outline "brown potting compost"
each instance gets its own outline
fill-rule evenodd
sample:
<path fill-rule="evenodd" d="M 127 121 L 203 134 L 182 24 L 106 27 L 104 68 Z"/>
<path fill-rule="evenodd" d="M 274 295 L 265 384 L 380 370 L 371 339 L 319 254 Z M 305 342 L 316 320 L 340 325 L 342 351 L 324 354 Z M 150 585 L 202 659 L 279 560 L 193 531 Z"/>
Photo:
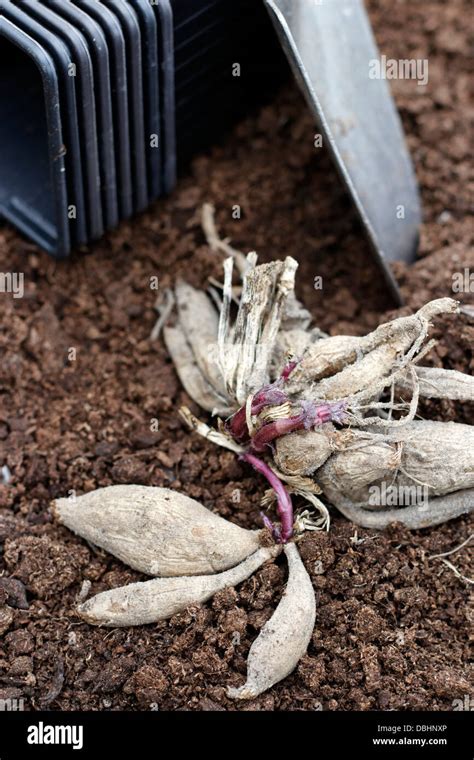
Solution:
<path fill-rule="evenodd" d="M 316 599 L 316 623 L 305 655 L 285 678 L 255 698 L 240 702 L 228 694 L 251 682 L 252 646 L 276 610 L 289 579 L 284 554 L 262 565 L 249 577 L 164 620 L 134 627 L 92 627 L 77 614 L 78 605 L 87 612 L 89 597 L 132 584 L 153 581 L 55 521 L 51 501 L 115 485 L 155 486 L 179 492 L 244 530 L 259 531 L 263 481 L 234 454 L 191 432 L 177 412 L 185 405 L 201 420 L 205 415 L 183 389 L 161 336 L 150 339 L 157 317 L 155 300 L 181 278 L 199 290 L 222 280 L 222 256 L 208 246 L 201 224 L 201 205 L 212 201 L 219 229 L 241 251 L 257 250 L 260 263 L 292 256 L 298 263 L 297 296 L 312 315 L 312 322 L 329 335 L 363 336 L 393 318 L 411 315 L 434 299 L 450 297 L 461 302 L 460 313 L 436 315 L 430 335 L 437 342 L 423 360 L 425 366 L 473 374 L 474 310 L 472 219 L 469 215 L 469 115 L 467 1 L 408 3 L 371 0 L 368 8 L 380 49 L 390 58 L 429 58 L 429 82 L 422 88 L 414 80 L 393 80 L 391 86 L 402 118 L 421 189 L 424 213 L 418 261 L 413 266 L 393 265 L 406 305 L 396 310 L 382 284 L 359 225 L 325 151 L 314 147 L 314 124 L 295 86 L 287 86 L 270 105 L 251 115 L 205 155 L 197 156 L 172 195 L 65 263 L 54 261 L 7 226 L 0 227 L 0 271 L 24 273 L 24 298 L 0 294 L 0 698 L 24 698 L 26 709 L 85 710 L 453 710 L 453 702 L 473 693 L 468 665 L 471 519 L 466 515 L 434 527 L 412 531 L 396 522 L 381 531 L 359 527 L 332 509 L 330 531 L 307 532 L 297 544 Z M 416 419 L 474 424 L 474 402 L 435 398 L 421 398 Z M 249 545 L 230 563 L 233 567 L 254 551 L 272 554 L 254 544 L 255 532 L 241 538 Z M 218 571 L 229 571 L 224 557 Z"/>

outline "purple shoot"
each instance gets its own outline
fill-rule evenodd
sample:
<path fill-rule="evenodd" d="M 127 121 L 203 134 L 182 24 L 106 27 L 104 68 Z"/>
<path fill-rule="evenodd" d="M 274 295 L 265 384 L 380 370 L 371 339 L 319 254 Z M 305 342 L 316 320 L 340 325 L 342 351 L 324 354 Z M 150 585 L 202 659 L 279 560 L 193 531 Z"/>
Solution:
<path fill-rule="evenodd" d="M 258 415 L 264 407 L 271 405 L 279 405 L 285 403 L 288 399 L 285 393 L 279 389 L 276 383 L 261 388 L 255 395 L 252 401 L 251 410 L 252 415 Z M 226 423 L 227 429 L 234 439 L 240 442 L 250 439 L 246 418 L 246 407 L 242 406 Z"/>
<path fill-rule="evenodd" d="M 252 401 L 252 414 L 257 415 L 265 406 L 272 405 L 279 405 L 288 401 L 288 397 L 278 386 L 278 381 L 276 383 L 262 387 L 255 395 Z"/>
<path fill-rule="evenodd" d="M 248 463 L 265 477 L 275 492 L 277 499 L 277 508 L 281 523 L 281 532 L 267 516 L 262 514 L 264 524 L 271 532 L 277 543 L 287 543 L 293 534 L 293 505 L 289 494 L 283 484 L 267 464 L 250 452 L 264 452 L 267 446 L 271 446 L 274 440 L 289 433 L 300 430 L 308 430 L 331 421 L 341 424 L 345 421 L 347 405 L 345 401 L 333 403 L 319 403 L 309 400 L 304 400 L 299 403 L 299 412 L 293 416 L 277 418 L 263 425 L 251 437 L 247 422 L 246 406 L 242 406 L 235 414 L 226 421 L 226 429 L 235 440 L 249 446 L 249 450 L 241 454 L 240 458 Z M 281 388 L 301 360 L 297 359 L 291 361 L 285 366 L 279 379 L 273 383 L 262 387 L 254 396 L 251 403 L 251 415 L 258 415 L 266 406 L 278 406 L 291 401 Z"/>
<path fill-rule="evenodd" d="M 346 406 L 345 402 L 338 402 L 334 404 L 323 403 L 319 404 L 312 401 L 303 400 L 300 404 L 301 410 L 299 414 L 291 417 L 278 419 L 262 426 L 253 436 L 251 440 L 251 449 L 257 452 L 261 452 L 277 438 L 288 433 L 303 429 L 308 430 L 328 422 L 332 421 L 340 423 L 344 421 Z"/>
<path fill-rule="evenodd" d="M 264 525 L 271 534 L 276 542 L 277 543 L 281 543 L 281 534 L 280 530 L 268 517 L 265 513 L 261 511 L 260 514 Z"/>
<path fill-rule="evenodd" d="M 294 431 L 305 428 L 305 416 L 303 412 L 295 416 L 278 419 L 262 426 L 253 436 L 251 440 L 251 449 L 257 452 L 263 452 L 275 439 Z"/>
<path fill-rule="evenodd" d="M 287 543 L 293 534 L 293 507 L 291 498 L 283 484 L 267 464 L 251 453 L 245 452 L 239 457 L 244 461 L 250 464 L 254 469 L 262 474 L 276 493 L 278 513 L 281 521 L 281 535 L 279 541 L 281 543 Z"/>
<path fill-rule="evenodd" d="M 342 425 L 345 421 L 347 403 L 343 401 L 332 403 L 319 403 L 307 400 L 304 400 L 300 402 L 305 418 L 305 429 L 310 429 L 329 422 L 335 422 Z"/>
<path fill-rule="evenodd" d="M 279 379 L 272 383 L 264 386 L 257 392 L 252 400 L 251 409 L 252 415 L 258 415 L 264 407 L 271 405 L 279 405 L 288 401 L 288 397 L 281 389 L 281 385 L 285 383 L 293 371 L 300 362 L 300 359 L 292 359 L 284 368 Z M 246 407 L 242 406 L 226 423 L 226 428 L 235 440 L 242 442 L 249 439 L 249 432 L 246 420 Z"/>
<path fill-rule="evenodd" d="M 293 371 L 297 367 L 301 361 L 301 358 L 296 358 L 287 363 L 282 372 L 280 377 L 283 382 L 286 382 Z"/>

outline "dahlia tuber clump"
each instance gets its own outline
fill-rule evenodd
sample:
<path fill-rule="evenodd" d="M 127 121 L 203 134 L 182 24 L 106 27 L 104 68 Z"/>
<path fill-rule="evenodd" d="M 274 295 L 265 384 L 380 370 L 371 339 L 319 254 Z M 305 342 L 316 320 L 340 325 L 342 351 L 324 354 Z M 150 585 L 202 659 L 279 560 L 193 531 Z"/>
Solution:
<path fill-rule="evenodd" d="M 303 495 L 321 514 L 317 527 L 327 524 L 328 513 L 320 495 L 358 525 L 382 528 L 395 519 L 414 529 L 436 525 L 474 508 L 474 435 L 472 426 L 455 423 L 431 422 L 415 419 L 420 397 L 474 401 L 474 378 L 458 372 L 424 367 L 418 364 L 434 344 L 428 340 L 431 320 L 440 315 L 458 313 L 458 302 L 448 297 L 429 302 L 413 315 L 386 322 L 365 337 L 343 336 L 329 337 L 310 325 L 310 316 L 294 295 L 296 262 L 292 257 L 258 266 L 253 252 L 245 260 L 224 242 L 220 247 L 232 254 L 224 262 L 224 280 L 221 299 L 216 309 L 216 292 L 213 298 L 181 281 L 175 286 L 176 325 L 164 328 L 164 339 L 185 390 L 202 409 L 217 416 L 217 431 L 194 418 L 186 408 L 181 411 L 183 418 L 202 435 L 234 451 L 267 479 L 272 492 L 265 495 L 265 504 L 276 499 L 279 525 L 264 515 L 264 524 L 270 528 L 276 541 L 286 543 L 295 532 L 291 494 Z M 210 207 L 204 207 L 204 225 L 211 246 L 219 247 Z M 388 486 L 392 494 L 412 494 L 411 502 L 394 505 L 386 497 Z M 241 287 L 232 287 L 233 267 L 236 260 L 241 274 Z M 231 303 L 238 299 L 236 318 L 231 319 Z"/>
<path fill-rule="evenodd" d="M 453 422 L 430 422 L 416 418 L 420 398 L 447 398 L 462 401 L 474 401 L 474 379 L 458 372 L 422 367 L 419 363 L 433 345 L 427 338 L 433 317 L 458 312 L 458 303 L 449 297 L 431 301 L 413 315 L 388 322 L 364 337 L 344 336 L 329 337 L 310 325 L 311 317 L 294 296 L 296 261 L 291 258 L 258 266 L 254 252 L 245 257 L 217 236 L 211 206 L 203 207 L 203 224 L 211 249 L 225 253 L 223 287 L 208 295 L 181 281 L 169 293 L 152 337 L 156 337 L 177 303 L 176 324 L 164 327 L 164 339 L 185 390 L 202 409 L 218 418 L 213 428 L 183 408 L 180 414 L 190 427 L 217 445 L 227 447 L 266 479 L 269 487 L 262 498 L 262 530 L 247 531 L 215 515 L 194 500 L 168 489 L 139 486 L 110 486 L 74 499 L 59 499 L 52 506 L 56 519 L 90 542 L 105 549 L 134 568 L 153 576 L 151 580 L 105 591 L 81 603 L 76 612 L 89 624 L 112 626 L 142 625 L 165 619 L 192 604 L 203 603 L 222 588 L 241 583 L 265 563 L 284 553 L 288 564 L 288 581 L 281 602 L 250 648 L 246 683 L 227 692 L 232 699 L 254 698 L 290 674 L 307 649 L 314 627 L 316 610 L 313 586 L 296 547 L 304 530 L 329 528 L 329 503 L 357 525 L 380 529 L 396 520 L 413 529 L 436 525 L 474 509 L 474 427 Z M 295 516 L 292 497 L 304 498 L 312 509 Z M 239 270 L 242 285 L 233 286 L 234 262 Z M 276 504 L 277 519 L 271 519 L 267 510 Z M 235 319 L 231 315 L 234 301 L 237 305 Z"/>

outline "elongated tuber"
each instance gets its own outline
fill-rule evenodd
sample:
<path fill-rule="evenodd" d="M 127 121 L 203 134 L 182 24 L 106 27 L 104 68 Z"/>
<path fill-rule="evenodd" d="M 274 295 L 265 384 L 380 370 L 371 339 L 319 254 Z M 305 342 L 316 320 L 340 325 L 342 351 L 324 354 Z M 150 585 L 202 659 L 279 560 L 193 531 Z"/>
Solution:
<path fill-rule="evenodd" d="M 305 568 L 295 544 L 290 543 L 284 549 L 288 561 L 289 573 L 287 585 L 282 598 L 270 620 L 264 625 L 259 635 L 251 647 L 249 651 L 246 683 L 239 688 L 228 688 L 228 695 L 233 698 L 242 699 L 254 698 L 283 679 L 293 671 L 301 657 L 305 654 L 314 629 L 316 610 L 315 596 L 311 580 Z"/>
<path fill-rule="evenodd" d="M 78 607 L 78 615 L 88 623 L 113 627 L 142 625 L 166 619 L 192 605 L 200 604 L 206 601 L 218 591 L 229 586 L 234 586 L 245 580 L 265 562 L 276 557 L 281 549 L 277 545 L 269 548 L 260 548 L 238 565 L 227 571 L 213 575 L 189 576 L 170 578 L 157 578 L 149 581 L 134 583 L 97 594 Z"/>
<path fill-rule="evenodd" d="M 472 511 L 474 507 L 474 489 L 469 489 L 458 491 L 431 499 L 428 504 L 418 504 L 401 508 L 387 509 L 374 512 L 353 504 L 350 500 L 340 494 L 336 489 L 329 491 L 329 497 L 340 512 L 350 521 L 361 527 L 382 530 L 392 523 L 399 522 L 411 530 L 416 530 L 439 525 Z"/>
<path fill-rule="evenodd" d="M 369 501 L 371 485 L 384 482 L 398 488 L 418 486 L 424 489 L 427 497 L 438 496 L 459 490 L 474 488 L 474 427 L 459 423 L 416 420 L 397 429 L 381 428 L 380 432 L 352 431 L 346 448 L 333 454 L 318 471 L 316 479 L 325 493 L 337 491 L 355 504 L 364 505 Z"/>
<path fill-rule="evenodd" d="M 153 576 L 164 576 L 201 575 L 223 571 L 236 565 L 259 548 L 260 531 L 248 531 L 214 514 L 195 500 L 170 489 L 132 485 L 118 485 L 99 489 L 79 497 L 58 499 L 53 504 L 53 510 L 58 520 L 85 539 L 109 552 L 135 569 Z"/>

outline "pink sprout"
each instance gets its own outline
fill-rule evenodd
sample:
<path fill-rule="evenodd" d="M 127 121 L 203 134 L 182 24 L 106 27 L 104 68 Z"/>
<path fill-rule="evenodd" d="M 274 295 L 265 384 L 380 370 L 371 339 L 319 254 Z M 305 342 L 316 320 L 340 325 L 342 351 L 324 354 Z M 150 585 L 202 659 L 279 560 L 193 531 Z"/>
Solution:
<path fill-rule="evenodd" d="M 301 410 L 299 414 L 291 417 L 278 419 L 262 426 L 251 438 L 251 449 L 257 452 L 261 452 L 276 439 L 291 432 L 304 429 L 309 430 L 328 422 L 332 421 L 340 423 L 344 421 L 346 406 L 346 402 L 337 402 L 333 404 L 324 403 L 320 404 L 310 401 L 303 400 L 300 404 Z"/>
<path fill-rule="evenodd" d="M 269 519 L 267 515 L 261 511 L 260 514 L 264 525 L 270 532 L 277 543 L 281 543 L 281 532 L 279 528 Z"/>
<path fill-rule="evenodd" d="M 266 406 L 273 405 L 279 405 L 286 402 L 288 398 L 285 393 L 278 388 L 278 380 L 276 383 L 262 387 L 255 395 L 252 401 L 251 410 L 252 415 L 258 415 Z M 235 440 L 242 442 L 249 439 L 249 432 L 246 419 L 246 407 L 242 406 L 226 423 L 227 429 Z"/>
<path fill-rule="evenodd" d="M 300 359 L 293 359 L 285 366 L 279 379 L 272 383 L 264 386 L 257 392 L 252 400 L 251 411 L 252 415 L 258 415 L 266 406 L 273 405 L 281 405 L 289 400 L 287 395 L 281 389 L 282 384 L 286 382 L 293 371 L 300 362 Z M 244 404 L 227 422 L 226 425 L 227 429 L 235 440 L 242 442 L 249 438 L 249 432 L 246 420 L 246 408 Z"/>
<path fill-rule="evenodd" d="M 245 452 L 239 457 L 244 461 L 250 464 L 254 469 L 262 474 L 267 480 L 272 488 L 275 492 L 277 499 L 277 508 L 281 523 L 281 534 L 279 538 L 279 543 L 286 543 L 293 536 L 293 507 L 291 498 L 283 484 L 267 464 L 249 452 Z"/>
<path fill-rule="evenodd" d="M 295 416 L 275 420 L 262 426 L 251 438 L 251 449 L 257 452 L 263 452 L 275 439 L 294 431 L 305 428 L 305 414 L 302 412 Z"/>
<path fill-rule="evenodd" d="M 281 379 L 285 382 L 287 381 L 291 374 L 301 361 L 301 358 L 295 358 L 288 362 L 284 368 L 281 374 Z"/>
<path fill-rule="evenodd" d="M 267 464 L 251 452 L 264 452 L 277 438 L 298 430 L 309 430 L 331 421 L 341 424 L 346 420 L 347 402 L 321 403 L 309 400 L 304 400 L 299 403 L 299 412 L 289 417 L 276 419 L 263 425 L 250 437 L 246 416 L 246 407 L 242 406 L 235 414 L 226 421 L 226 428 L 235 440 L 249 446 L 249 450 L 241 454 L 240 458 L 248 463 L 265 477 L 276 494 L 277 500 L 277 508 L 281 523 L 281 530 L 265 515 L 261 513 L 264 524 L 278 543 L 285 543 L 293 536 L 293 507 L 291 498 L 284 485 Z M 273 383 L 262 387 L 253 397 L 251 405 L 251 415 L 258 415 L 266 406 L 277 406 L 291 401 L 282 387 L 301 360 L 291 360 L 285 367 L 279 379 Z"/>

